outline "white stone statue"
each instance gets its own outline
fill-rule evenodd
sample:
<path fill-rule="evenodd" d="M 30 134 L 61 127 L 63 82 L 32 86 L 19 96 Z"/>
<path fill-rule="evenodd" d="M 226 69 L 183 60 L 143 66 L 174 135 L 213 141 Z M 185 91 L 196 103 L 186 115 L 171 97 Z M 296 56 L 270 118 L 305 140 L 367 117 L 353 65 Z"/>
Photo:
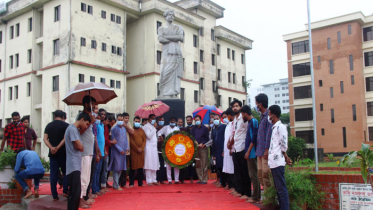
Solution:
<path fill-rule="evenodd" d="M 160 92 L 159 99 L 176 98 L 180 92 L 180 81 L 183 76 L 183 58 L 182 53 L 179 42 L 184 40 L 184 31 L 182 27 L 178 25 L 173 24 L 173 22 L 175 15 L 173 10 L 168 10 L 163 13 L 168 25 L 159 27 L 158 32 L 158 39 L 161 44 L 162 42 L 162 48 L 161 69 L 159 85 Z"/>

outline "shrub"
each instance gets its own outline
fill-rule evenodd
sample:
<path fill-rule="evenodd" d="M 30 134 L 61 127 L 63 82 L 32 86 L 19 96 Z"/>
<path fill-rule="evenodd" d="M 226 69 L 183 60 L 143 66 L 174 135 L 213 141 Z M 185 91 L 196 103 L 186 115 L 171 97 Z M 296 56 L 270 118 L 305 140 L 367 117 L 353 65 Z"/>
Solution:
<path fill-rule="evenodd" d="M 327 154 L 327 156 L 331 163 L 332 161 L 333 163 L 334 157 L 334 155 L 332 154 Z"/>
<path fill-rule="evenodd" d="M 6 166 L 10 166 L 13 170 L 16 164 L 16 157 L 17 155 L 12 149 L 8 148 L 3 152 L 1 153 L 0 158 L 0 171 L 4 171 L 4 170 Z"/>
<path fill-rule="evenodd" d="M 306 148 L 304 139 L 295 137 L 290 135 L 289 134 L 288 141 L 288 148 L 287 153 L 289 157 L 293 160 L 293 162 L 299 157 L 303 157 L 303 149 Z"/>
<path fill-rule="evenodd" d="M 308 158 L 302 160 L 301 161 L 300 159 L 299 164 L 304 165 L 310 165 L 314 163 L 314 161 Z"/>

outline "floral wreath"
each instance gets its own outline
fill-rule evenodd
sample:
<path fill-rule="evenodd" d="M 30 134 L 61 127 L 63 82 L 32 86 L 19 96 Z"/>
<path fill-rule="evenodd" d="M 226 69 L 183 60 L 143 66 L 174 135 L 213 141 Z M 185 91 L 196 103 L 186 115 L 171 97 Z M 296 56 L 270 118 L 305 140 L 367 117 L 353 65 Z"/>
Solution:
<path fill-rule="evenodd" d="M 162 155 L 164 159 L 170 166 L 175 168 L 182 169 L 192 164 L 194 160 L 197 153 L 197 144 L 193 136 L 183 131 L 174 131 L 173 133 L 169 134 L 163 142 L 162 149 Z"/>

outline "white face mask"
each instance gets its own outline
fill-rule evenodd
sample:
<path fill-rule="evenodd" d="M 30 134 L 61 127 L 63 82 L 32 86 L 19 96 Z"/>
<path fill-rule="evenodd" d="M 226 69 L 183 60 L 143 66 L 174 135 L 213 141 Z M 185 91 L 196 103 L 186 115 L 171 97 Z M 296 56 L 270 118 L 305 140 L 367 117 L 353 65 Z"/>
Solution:
<path fill-rule="evenodd" d="M 270 118 L 269 114 L 268 117 L 268 122 L 272 124 L 273 124 L 271 119 Z"/>

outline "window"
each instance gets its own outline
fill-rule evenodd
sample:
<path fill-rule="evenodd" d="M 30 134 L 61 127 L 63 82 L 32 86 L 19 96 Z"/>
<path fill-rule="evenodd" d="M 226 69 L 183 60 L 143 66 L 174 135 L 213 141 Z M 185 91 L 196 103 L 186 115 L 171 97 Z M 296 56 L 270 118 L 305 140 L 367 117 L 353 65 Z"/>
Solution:
<path fill-rule="evenodd" d="M 115 22 L 115 16 L 116 18 L 115 14 L 111 14 L 111 21 L 114 22 Z"/>
<path fill-rule="evenodd" d="M 95 40 L 91 40 L 91 47 L 92 49 L 96 49 L 97 47 L 97 42 Z"/>
<path fill-rule="evenodd" d="M 200 89 L 203 90 L 204 88 L 204 78 L 200 78 Z"/>
<path fill-rule="evenodd" d="M 373 26 L 370 27 L 364 28 L 363 29 L 363 38 L 364 42 L 367 41 L 373 40 Z"/>
<path fill-rule="evenodd" d="M 115 87 L 115 80 L 110 80 L 110 87 L 113 88 Z"/>
<path fill-rule="evenodd" d="M 18 67 L 19 67 L 19 54 L 16 54 L 15 57 L 15 66 Z"/>
<path fill-rule="evenodd" d="M 118 56 L 122 56 L 122 48 L 121 47 L 117 47 L 117 54 Z"/>
<path fill-rule="evenodd" d="M 14 90 L 15 99 L 18 99 L 18 86 L 16 86 L 15 85 Z"/>
<path fill-rule="evenodd" d="M 235 52 L 236 51 L 232 50 L 232 60 L 235 60 Z"/>
<path fill-rule="evenodd" d="M 215 30 L 211 29 L 211 40 L 214 41 L 215 41 L 215 38 L 214 31 Z"/>
<path fill-rule="evenodd" d="M 116 81 L 116 88 L 119 89 L 121 88 L 121 81 Z"/>
<path fill-rule="evenodd" d="M 356 105 L 352 105 L 353 119 L 353 121 L 357 121 L 356 110 Z"/>
<path fill-rule="evenodd" d="M 2 70 L 2 60 L 0 58 L 0 73 Z"/>
<path fill-rule="evenodd" d="M 228 101 L 229 103 L 228 105 L 229 107 L 232 101 L 232 97 L 228 97 Z"/>
<path fill-rule="evenodd" d="M 10 39 L 13 39 L 14 37 L 14 26 L 10 26 Z"/>
<path fill-rule="evenodd" d="M 323 127 L 321 130 L 321 133 L 324 137 L 325 133 L 325 129 Z"/>
<path fill-rule="evenodd" d="M 79 81 L 80 83 L 84 83 L 84 74 L 79 74 Z"/>
<path fill-rule="evenodd" d="M 334 113 L 334 109 L 331 109 L 331 123 L 334 123 L 335 122 Z"/>
<path fill-rule="evenodd" d="M 53 92 L 58 91 L 59 91 L 59 76 L 54 76 L 52 77 L 53 85 L 53 90 L 52 88 Z"/>
<path fill-rule="evenodd" d="M 327 48 L 330 49 L 331 49 L 331 42 L 330 38 L 327 38 Z"/>
<path fill-rule="evenodd" d="M 246 100 L 244 100 L 242 101 L 243 105 L 246 105 Z"/>
<path fill-rule="evenodd" d="M 212 61 L 212 65 L 215 66 L 215 54 L 212 54 L 212 59 L 211 57 Z"/>
<path fill-rule="evenodd" d="M 221 81 L 221 69 L 218 69 L 218 80 Z"/>
<path fill-rule="evenodd" d="M 373 141 L 373 127 L 369 127 L 369 141 Z"/>
<path fill-rule="evenodd" d="M 90 76 L 90 82 L 95 82 L 95 76 Z"/>
<path fill-rule="evenodd" d="M 216 81 L 212 81 L 212 84 L 213 92 L 217 92 L 216 83 Z"/>
<path fill-rule="evenodd" d="M 158 84 L 157 82 L 157 96 L 161 95 L 160 94 L 159 82 Z"/>
<path fill-rule="evenodd" d="M 183 58 L 183 64 L 182 62 L 183 66 L 183 71 L 185 71 L 185 58 Z"/>
<path fill-rule="evenodd" d="M 185 100 L 185 88 L 180 88 L 180 99 Z"/>
<path fill-rule="evenodd" d="M 312 96 L 311 85 L 306 86 L 294 87 L 294 99 L 299 99 L 312 98 Z"/>
<path fill-rule="evenodd" d="M 198 91 L 194 91 L 194 102 L 197 103 L 198 103 Z"/>
<path fill-rule="evenodd" d="M 340 87 L 341 93 L 344 93 L 344 88 L 343 81 L 340 81 Z"/>
<path fill-rule="evenodd" d="M 227 48 L 227 58 L 230 59 L 230 50 L 231 49 Z"/>
<path fill-rule="evenodd" d="M 305 140 L 305 143 L 311 144 L 314 143 L 314 134 L 313 130 L 309 130 L 307 131 L 296 131 L 296 136 L 297 138 L 301 138 Z"/>
<path fill-rule="evenodd" d="M 310 67 L 310 63 L 308 62 L 306 63 L 304 63 L 293 65 L 293 77 L 305 76 L 306 75 L 311 75 Z"/>
<path fill-rule="evenodd" d="M 373 91 L 373 77 L 366 77 L 366 91 L 368 92 L 369 91 Z"/>
<path fill-rule="evenodd" d="M 217 55 L 220 55 L 220 46 L 221 45 L 217 44 Z"/>
<path fill-rule="evenodd" d="M 218 95 L 217 100 L 217 106 L 220 107 L 221 105 L 221 95 Z"/>
<path fill-rule="evenodd" d="M 158 35 L 158 29 L 162 26 L 162 22 L 157 21 L 156 23 L 156 27 L 157 31 L 156 31 Z"/>
<path fill-rule="evenodd" d="M 81 3 L 81 10 L 82 12 L 86 12 L 86 4 L 85 3 Z"/>
<path fill-rule="evenodd" d="M 348 25 L 348 34 L 351 34 L 352 33 L 351 29 L 351 25 Z"/>
<path fill-rule="evenodd" d="M 353 70 L 353 55 L 349 55 L 350 71 L 351 70 Z"/>
<path fill-rule="evenodd" d="M 373 51 L 371 52 L 365 52 L 364 55 L 365 62 L 365 66 L 373 66 Z"/>
<path fill-rule="evenodd" d="M 86 46 L 86 39 L 82 37 L 81 38 L 81 46 Z"/>
<path fill-rule="evenodd" d="M 204 36 L 203 29 L 204 28 L 200 28 L 199 30 L 199 34 L 200 36 Z"/>
<path fill-rule="evenodd" d="M 368 116 L 373 116 L 373 101 L 371 102 L 367 102 L 367 112 Z"/>
<path fill-rule="evenodd" d="M 354 85 L 354 75 L 352 75 L 351 78 L 351 85 Z M 0 72 L 1 72 L 1 71 L 0 70 Z"/>
<path fill-rule="evenodd" d="M 339 32 L 341 31 L 337 32 L 338 43 L 341 43 L 341 32 Z"/>
<path fill-rule="evenodd" d="M 101 78 L 100 81 L 101 83 L 105 84 L 105 80 L 107 80 L 105 78 Z"/>
<path fill-rule="evenodd" d="M 117 50 L 116 46 L 113 46 L 112 44 L 112 51 L 111 49 L 112 53 L 112 54 L 116 54 L 116 48 Z"/>
<path fill-rule="evenodd" d="M 246 85 L 245 76 L 242 76 L 242 86 L 245 87 L 246 87 Z"/>
<path fill-rule="evenodd" d="M 9 87 L 9 100 L 12 100 L 13 98 L 13 88 L 11 87 Z"/>
<path fill-rule="evenodd" d="M 321 80 L 319 80 L 319 87 L 322 87 L 323 85 L 323 81 Z"/>
<path fill-rule="evenodd" d="M 309 52 L 309 42 L 310 41 L 307 40 L 303 41 L 292 43 L 292 55 L 303 53 Z"/>
<path fill-rule="evenodd" d="M 2 42 L 2 31 L 0 31 L 0 45 Z"/>
<path fill-rule="evenodd" d="M 330 74 L 334 74 L 334 65 L 333 60 L 330 60 L 329 62 Z"/>
<path fill-rule="evenodd" d="M 231 72 L 228 72 L 228 81 L 230 84 L 231 80 Z"/>
<path fill-rule="evenodd" d="M 32 51 L 30 48 L 28 51 L 28 58 L 27 62 L 30 63 L 32 62 Z"/>
<path fill-rule="evenodd" d="M 93 14 L 93 7 L 89 5 L 88 6 L 88 14 Z"/>
<path fill-rule="evenodd" d="M 193 35 L 193 46 L 196 47 L 197 47 L 197 36 L 195 35 Z"/>
<path fill-rule="evenodd" d="M 27 96 L 31 96 L 31 82 L 28 82 L 27 85 Z"/>
<path fill-rule="evenodd" d="M 346 127 L 344 127 L 342 128 L 343 132 L 343 145 L 346 149 L 347 145 L 346 132 Z"/>
<path fill-rule="evenodd" d="M 243 61 L 245 61 L 244 56 L 244 54 L 241 54 L 241 64 L 242 64 L 246 63 Z"/>
<path fill-rule="evenodd" d="M 204 51 L 202 50 L 200 50 L 200 62 L 204 62 Z"/>
<path fill-rule="evenodd" d="M 333 87 L 330 87 L 330 97 L 333 98 L 334 98 L 334 94 Z"/>
<path fill-rule="evenodd" d="M 318 59 L 318 63 L 321 63 L 321 56 L 318 56 L 317 59 Z"/>
<path fill-rule="evenodd" d="M 54 46 L 53 51 L 53 55 L 59 55 L 60 53 L 60 44 L 59 39 L 57 39 L 53 41 L 54 45 L 52 46 Z"/>
<path fill-rule="evenodd" d="M 104 19 L 106 19 L 106 11 L 102 10 L 101 13 L 101 17 Z"/>
<path fill-rule="evenodd" d="M 157 64 L 160 65 L 161 63 L 162 52 L 161 51 L 157 51 Z"/>
<path fill-rule="evenodd" d="M 121 16 L 116 16 L 116 22 L 117 24 L 121 24 Z"/>
<path fill-rule="evenodd" d="M 106 52 L 106 47 L 107 47 L 106 43 L 102 43 L 102 51 Z"/>
<path fill-rule="evenodd" d="M 61 6 L 58 6 L 54 8 L 54 22 L 60 21 L 60 14 L 61 10 L 60 12 Z"/>
<path fill-rule="evenodd" d="M 233 84 L 236 84 L 236 75 L 237 74 L 233 73 Z"/>
<path fill-rule="evenodd" d="M 194 62 L 194 74 L 198 74 L 198 63 L 196 62 Z"/>
<path fill-rule="evenodd" d="M 9 59 L 10 69 L 13 69 L 13 64 L 14 66 L 13 61 L 13 56 L 10 56 Z"/>
<path fill-rule="evenodd" d="M 323 111 L 323 104 L 320 104 L 320 111 Z"/>
<path fill-rule="evenodd" d="M 16 37 L 19 37 L 20 35 L 20 24 L 18 24 L 20 23 L 16 24 Z"/>
<path fill-rule="evenodd" d="M 29 18 L 28 21 L 28 32 L 31 32 L 32 30 L 32 18 Z"/>

